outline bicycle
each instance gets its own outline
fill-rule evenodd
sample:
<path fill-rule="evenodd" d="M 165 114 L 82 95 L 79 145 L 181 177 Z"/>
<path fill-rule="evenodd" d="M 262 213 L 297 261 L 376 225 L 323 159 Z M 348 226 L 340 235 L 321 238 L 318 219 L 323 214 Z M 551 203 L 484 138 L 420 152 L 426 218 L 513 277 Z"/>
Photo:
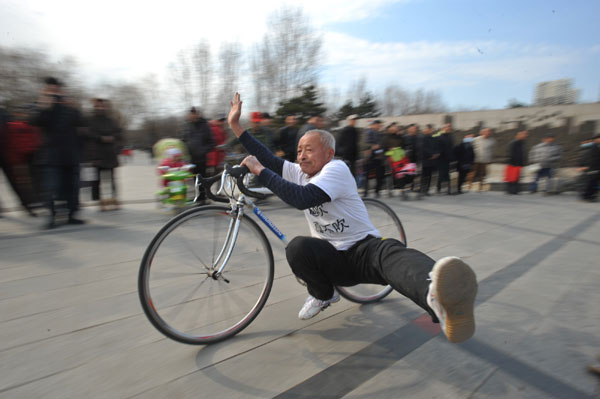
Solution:
<path fill-rule="evenodd" d="M 274 259 L 271 245 L 263 230 L 244 210 L 249 206 L 257 218 L 285 244 L 287 240 L 285 236 L 248 197 L 263 198 L 262 194 L 253 192 L 246 187 L 248 168 L 226 166 L 224 171 L 210 178 L 196 177 L 196 194 L 202 184 L 209 198 L 229 205 L 206 205 L 189 209 L 171 219 L 157 233 L 146 250 L 141 263 L 138 279 L 138 291 L 143 310 L 153 326 L 166 336 L 176 341 L 189 344 L 211 344 L 227 339 L 239 333 L 255 319 L 265 305 L 271 290 L 274 278 Z M 400 220 L 390 207 L 376 199 L 364 199 L 371 221 L 384 237 L 395 238 L 406 244 L 406 236 Z M 380 301 L 392 291 L 392 287 L 370 284 L 361 284 L 350 287 L 336 287 L 341 296 L 358 304 Z M 212 185 L 220 179 L 220 185 L 215 194 L 211 190 Z"/>

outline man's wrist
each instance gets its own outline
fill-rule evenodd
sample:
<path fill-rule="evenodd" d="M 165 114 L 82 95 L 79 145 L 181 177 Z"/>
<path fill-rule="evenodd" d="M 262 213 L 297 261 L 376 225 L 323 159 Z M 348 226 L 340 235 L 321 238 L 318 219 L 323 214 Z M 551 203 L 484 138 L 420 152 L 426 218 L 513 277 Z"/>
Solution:
<path fill-rule="evenodd" d="M 239 138 L 242 135 L 244 131 L 243 127 L 238 123 L 240 122 L 233 122 L 235 123 L 231 123 L 230 126 L 231 130 L 234 132 L 235 136 Z"/>

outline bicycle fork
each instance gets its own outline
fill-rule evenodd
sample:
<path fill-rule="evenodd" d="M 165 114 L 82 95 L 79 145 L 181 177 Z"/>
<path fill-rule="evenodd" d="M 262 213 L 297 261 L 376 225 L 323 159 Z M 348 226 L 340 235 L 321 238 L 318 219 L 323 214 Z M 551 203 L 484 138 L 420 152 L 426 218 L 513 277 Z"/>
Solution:
<path fill-rule="evenodd" d="M 223 245 L 217 257 L 213 263 L 211 272 L 209 272 L 209 276 L 215 280 L 222 279 L 227 283 L 231 282 L 222 275 L 222 274 L 225 267 L 232 254 L 238 236 L 240 223 L 243 216 L 243 213 L 240 208 L 237 208 L 232 211 L 231 217 Z"/>

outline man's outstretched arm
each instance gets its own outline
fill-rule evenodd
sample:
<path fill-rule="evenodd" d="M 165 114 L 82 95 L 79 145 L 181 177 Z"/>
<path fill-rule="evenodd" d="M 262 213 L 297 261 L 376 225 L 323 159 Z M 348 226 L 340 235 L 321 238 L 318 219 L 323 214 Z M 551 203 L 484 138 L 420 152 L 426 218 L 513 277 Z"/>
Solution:
<path fill-rule="evenodd" d="M 280 175 L 282 175 L 284 160 L 276 156 L 265 146 L 257 140 L 249 133 L 245 131 L 239 122 L 239 119 L 241 115 L 242 103 L 239 93 L 236 92 L 233 99 L 230 103 L 231 107 L 228 119 L 229 126 L 246 150 L 252 155 L 256 156 L 263 165 Z"/>

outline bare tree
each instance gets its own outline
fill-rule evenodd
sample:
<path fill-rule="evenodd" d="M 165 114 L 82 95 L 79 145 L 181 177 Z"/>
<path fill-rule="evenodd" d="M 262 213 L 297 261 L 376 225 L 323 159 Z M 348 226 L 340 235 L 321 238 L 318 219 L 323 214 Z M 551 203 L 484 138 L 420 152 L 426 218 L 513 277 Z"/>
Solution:
<path fill-rule="evenodd" d="M 170 63 L 169 68 L 171 75 L 171 79 L 175 86 L 184 108 L 193 105 L 193 90 L 192 63 L 188 53 L 186 50 L 180 50 L 177 54 L 175 61 Z"/>
<path fill-rule="evenodd" d="M 433 91 L 427 91 L 423 89 L 418 89 L 413 92 L 408 91 L 396 85 L 392 84 L 386 87 L 383 92 L 382 101 L 383 114 L 387 116 L 417 114 L 446 112 L 447 108 L 443 102 L 439 92 Z"/>
<path fill-rule="evenodd" d="M 207 40 L 202 40 L 192 49 L 192 60 L 196 78 L 196 82 L 199 104 L 203 109 L 208 109 L 211 104 L 212 82 L 212 73 L 213 71 L 210 45 Z"/>
<path fill-rule="evenodd" d="M 19 104 L 32 103 L 38 98 L 39 90 L 43 83 L 43 77 L 54 76 L 67 84 L 67 91 L 74 102 L 79 102 L 81 98 L 85 97 L 83 88 L 78 76 L 79 65 L 73 57 L 66 57 L 56 62 L 51 62 L 47 54 L 40 51 L 24 48 L 13 49 L 0 46 L 0 104 L 8 106 Z"/>
<path fill-rule="evenodd" d="M 254 48 L 254 52 L 251 58 L 251 69 L 253 74 L 257 106 L 266 109 L 272 109 L 280 102 L 299 94 L 302 87 L 316 82 L 322 53 L 322 40 L 312 27 L 309 19 L 300 8 L 283 6 L 280 10 L 273 12 L 268 21 L 268 30 L 261 43 Z"/>
<path fill-rule="evenodd" d="M 240 74 L 242 55 L 241 46 L 239 42 L 226 42 L 221 45 L 219 53 L 219 60 L 217 73 L 219 86 L 216 92 L 215 107 L 215 112 L 225 112 L 228 108 L 229 103 L 233 92 L 237 89 Z"/>

